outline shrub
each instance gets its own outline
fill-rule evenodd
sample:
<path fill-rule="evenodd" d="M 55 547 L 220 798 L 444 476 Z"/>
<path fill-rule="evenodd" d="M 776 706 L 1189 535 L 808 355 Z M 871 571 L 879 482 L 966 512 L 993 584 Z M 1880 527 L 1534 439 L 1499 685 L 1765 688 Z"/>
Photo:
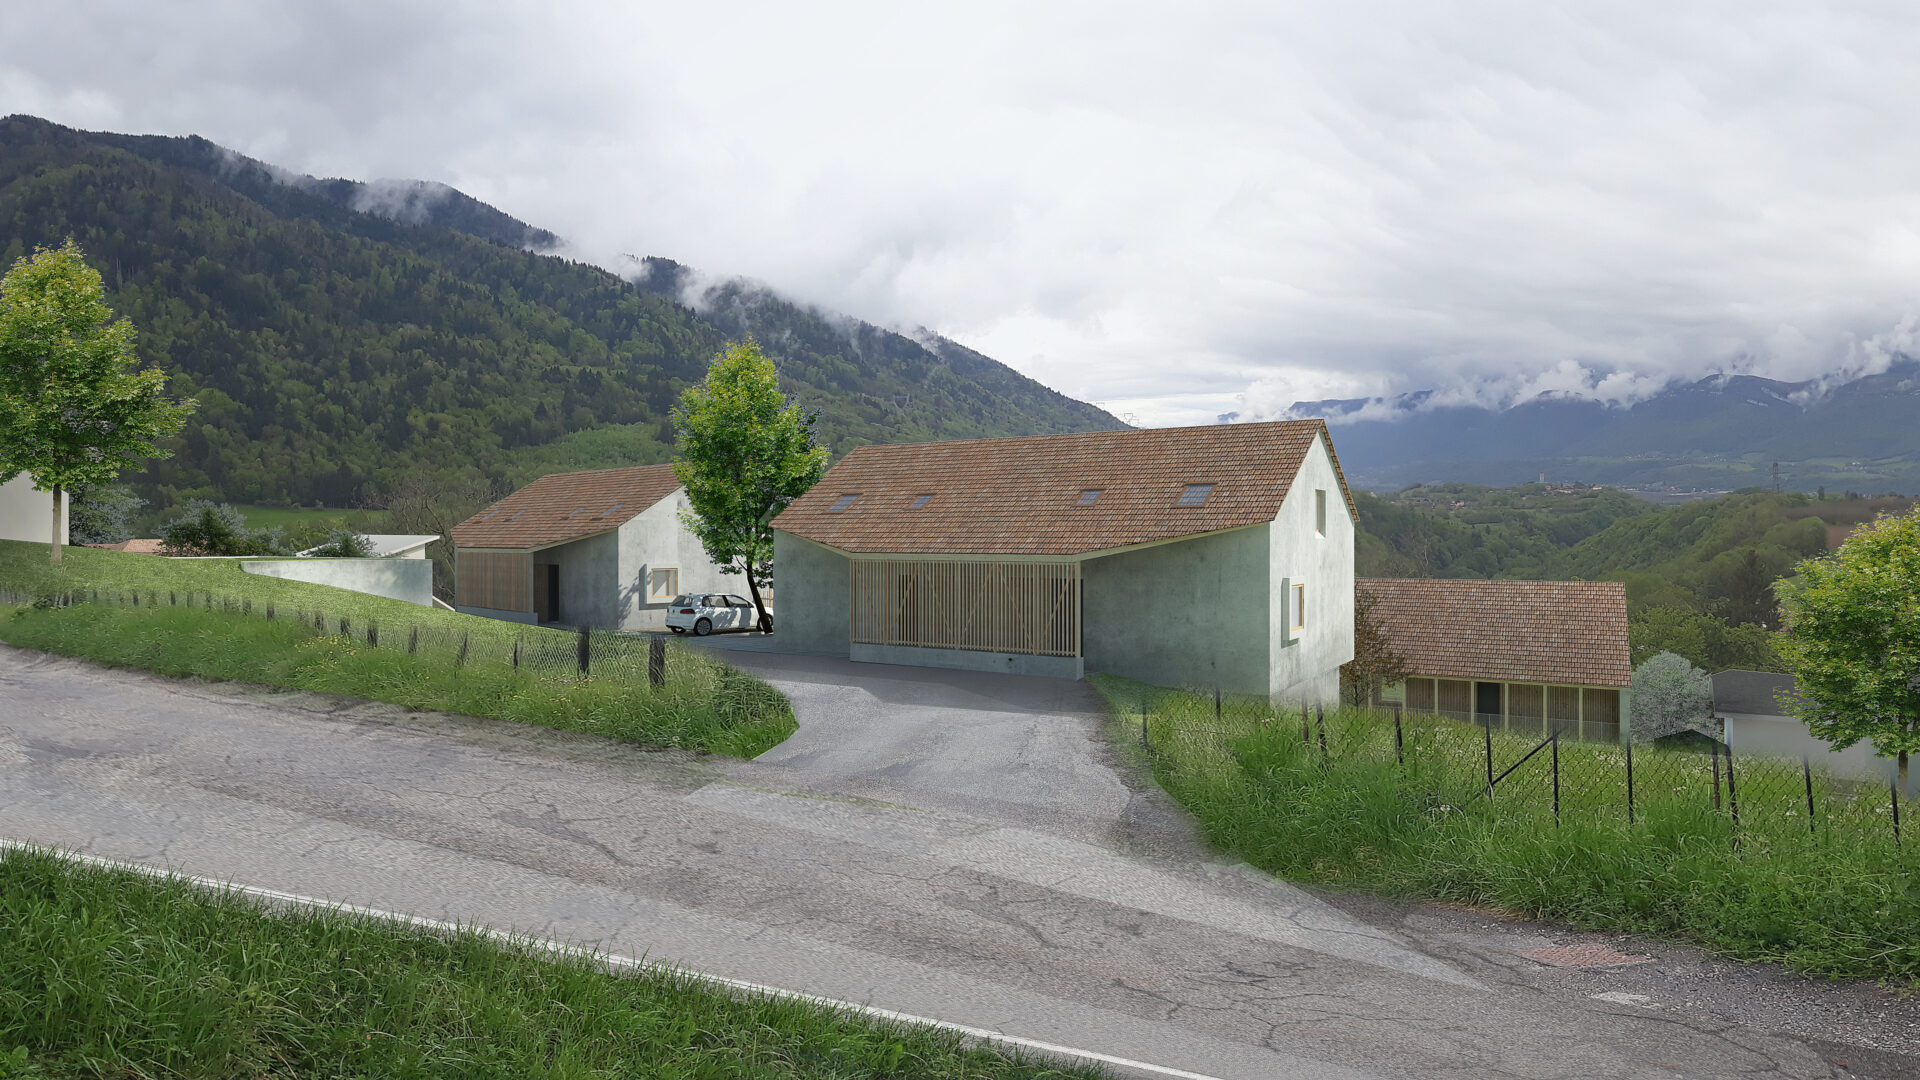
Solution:
<path fill-rule="evenodd" d="M 186 504 L 183 515 L 163 528 L 162 537 L 167 554 L 179 556 L 222 556 L 283 555 L 288 553 L 278 529 L 252 529 L 247 527 L 243 516 L 229 504 L 215 504 L 207 500 L 195 499 Z"/>

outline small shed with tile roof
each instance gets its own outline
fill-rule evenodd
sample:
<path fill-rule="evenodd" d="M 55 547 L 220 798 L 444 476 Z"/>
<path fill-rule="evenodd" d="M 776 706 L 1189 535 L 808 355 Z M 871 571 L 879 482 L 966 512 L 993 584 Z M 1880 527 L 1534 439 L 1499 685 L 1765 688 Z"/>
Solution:
<path fill-rule="evenodd" d="M 1618 740 L 1629 712 L 1630 663 L 1625 587 L 1619 582 L 1375 578 L 1357 580 L 1356 589 L 1372 600 L 1371 612 L 1386 643 L 1403 659 L 1410 674 L 1404 684 L 1382 689 L 1377 702 L 1402 705 L 1410 711 L 1440 713 L 1510 729 L 1607 741 Z"/>
<path fill-rule="evenodd" d="M 700 543 L 680 522 L 679 513 L 689 508 L 686 493 L 670 465 L 662 464 L 544 475 L 456 526 L 452 532 L 456 553 L 456 607 L 464 612 L 530 623 L 551 623 L 625 629 L 663 628 L 670 600 L 683 592 L 745 593 L 745 576 L 723 572 L 706 555 Z"/>
<path fill-rule="evenodd" d="M 849 453 L 813 488 L 774 519 L 783 647 L 873 661 L 1078 677 L 1088 671 L 1109 671 L 1152 682 L 1303 701 L 1336 701 L 1339 665 L 1350 657 L 1355 509 L 1324 422 L 1307 420 L 861 447 Z"/>

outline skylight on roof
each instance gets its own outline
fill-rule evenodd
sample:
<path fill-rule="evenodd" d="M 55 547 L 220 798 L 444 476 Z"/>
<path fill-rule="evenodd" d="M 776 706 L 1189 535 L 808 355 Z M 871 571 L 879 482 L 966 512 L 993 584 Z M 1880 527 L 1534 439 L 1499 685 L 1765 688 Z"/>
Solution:
<path fill-rule="evenodd" d="M 501 511 L 497 508 L 492 510 L 478 520 L 482 522 L 489 520 Z"/>
<path fill-rule="evenodd" d="M 1082 507 L 1094 505 L 1105 489 L 1086 489 L 1081 492 L 1078 498 L 1077 505 Z"/>
<path fill-rule="evenodd" d="M 526 508 L 522 508 L 515 513 L 509 520 L 516 520 L 526 512 Z"/>
<path fill-rule="evenodd" d="M 857 493 L 840 495 L 828 508 L 828 512 L 838 513 L 848 509 L 859 497 Z"/>
<path fill-rule="evenodd" d="M 604 517 L 609 515 L 624 504 L 616 503 L 609 507 L 598 516 L 600 517 Z"/>
<path fill-rule="evenodd" d="M 1190 484 L 1185 486 L 1175 505 L 1181 507 L 1198 507 L 1204 505 L 1215 485 L 1211 484 Z"/>
<path fill-rule="evenodd" d="M 567 514 L 565 518 L 570 519 L 585 509 L 585 506 L 579 506 Z"/>
<path fill-rule="evenodd" d="M 916 496 L 910 504 L 910 509 L 918 509 L 926 507 L 933 497 L 932 493 L 924 493 Z"/>

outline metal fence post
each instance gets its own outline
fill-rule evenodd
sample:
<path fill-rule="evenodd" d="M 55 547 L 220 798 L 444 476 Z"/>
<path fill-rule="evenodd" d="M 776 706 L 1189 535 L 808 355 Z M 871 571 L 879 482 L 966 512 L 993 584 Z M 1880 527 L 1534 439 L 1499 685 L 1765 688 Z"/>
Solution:
<path fill-rule="evenodd" d="M 468 656 L 470 641 L 470 634 L 464 632 L 456 656 L 456 666 L 464 666 Z"/>
<path fill-rule="evenodd" d="M 666 663 L 666 643 L 662 637 L 656 635 L 649 638 L 648 655 L 648 676 L 650 685 L 656 687 L 664 686 Z"/>
<path fill-rule="evenodd" d="M 1891 802 L 1893 831 L 1896 844 L 1900 843 L 1901 835 L 1900 808 L 1900 794 L 1898 784 L 1898 777 L 1897 772 L 1889 784 Z"/>
<path fill-rule="evenodd" d="M 1493 798 L 1494 790 L 1493 761 L 1491 739 L 1490 717 L 1483 717 L 1483 724 L 1485 755 L 1485 769 L 1487 781 L 1487 791 L 1489 799 Z"/>
<path fill-rule="evenodd" d="M 1710 753 L 1712 760 L 1713 788 L 1713 808 L 1717 811 L 1722 808 L 1720 771 L 1719 757 L 1720 743 L 1716 740 L 1710 743 Z"/>
<path fill-rule="evenodd" d="M 1328 743 L 1324 721 L 1324 705 L 1315 705 L 1315 719 L 1317 730 L 1319 747 L 1322 757 L 1323 767 L 1329 763 L 1329 752 Z"/>
<path fill-rule="evenodd" d="M 1810 770 L 1810 761 L 1808 757 L 1803 755 L 1803 776 L 1805 787 L 1806 802 L 1809 816 L 1809 827 L 1810 835 L 1817 835 L 1813 789 Z"/>
<path fill-rule="evenodd" d="M 520 668 L 522 643 L 520 639 L 516 638 L 513 644 L 511 652 L 511 666 L 516 671 Z"/>
<path fill-rule="evenodd" d="M 1634 785 L 1633 751 L 1632 742 L 1628 741 L 1625 745 L 1627 814 L 1630 826 L 1635 823 Z"/>
<path fill-rule="evenodd" d="M 1214 688 L 1214 704 L 1216 721 L 1217 725 L 1222 719 L 1222 700 L 1220 687 L 1217 684 Z"/>
<path fill-rule="evenodd" d="M 1403 739 L 1403 732 L 1400 705 L 1395 704 L 1393 708 L 1396 758 L 1397 764 L 1404 764 Z"/>
<path fill-rule="evenodd" d="M 1552 789 L 1553 811 L 1557 828 L 1560 824 L 1560 773 L 1558 749 L 1559 732 L 1555 732 L 1552 738 L 1551 754 L 1552 776 Z"/>
<path fill-rule="evenodd" d="M 1735 832 L 1732 845 L 1737 849 L 1740 843 L 1740 838 L 1738 833 L 1739 821 L 1737 790 L 1735 776 L 1733 749 L 1730 742 L 1726 748 L 1728 802 L 1732 822 Z"/>
<path fill-rule="evenodd" d="M 1312 738 L 1310 727 L 1311 722 L 1309 707 L 1303 702 L 1302 706 L 1301 735 L 1303 744 L 1311 744 Z"/>
<path fill-rule="evenodd" d="M 578 632 L 577 643 L 577 664 L 579 673 L 585 675 L 589 673 L 590 659 L 590 648 L 589 629 L 583 625 Z"/>
<path fill-rule="evenodd" d="M 1141 738 L 1143 749 L 1151 750 L 1148 722 L 1148 702 L 1146 697 L 1143 693 L 1141 704 Z"/>

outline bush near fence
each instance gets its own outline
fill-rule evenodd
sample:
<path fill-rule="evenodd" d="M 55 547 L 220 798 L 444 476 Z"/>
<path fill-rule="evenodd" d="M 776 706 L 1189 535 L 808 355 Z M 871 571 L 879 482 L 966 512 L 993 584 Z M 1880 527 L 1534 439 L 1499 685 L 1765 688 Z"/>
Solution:
<path fill-rule="evenodd" d="M 1735 957 L 1780 961 L 1814 973 L 1920 982 L 1920 894 L 1911 887 L 1920 839 L 1895 831 L 1895 792 L 1885 785 L 1837 779 L 1797 762 L 1750 759 L 1716 749 L 1645 748 L 1526 737 L 1442 718 L 1353 710 L 1277 712 L 1264 702 L 1158 689 L 1101 674 L 1093 678 L 1162 785 L 1195 814 L 1213 843 L 1275 874 L 1302 881 L 1495 907 L 1588 928 L 1648 932 L 1695 941 Z"/>
<path fill-rule="evenodd" d="M 22 607 L 0 626 L 0 636 L 12 644 L 174 675 L 243 680 L 582 731 L 647 745 L 753 756 L 784 740 L 797 726 L 785 696 L 749 674 L 656 637 L 514 626 L 476 619 L 365 619 L 323 607 L 201 591 L 111 589 L 37 594 L 0 588 L 0 602 Z"/>

